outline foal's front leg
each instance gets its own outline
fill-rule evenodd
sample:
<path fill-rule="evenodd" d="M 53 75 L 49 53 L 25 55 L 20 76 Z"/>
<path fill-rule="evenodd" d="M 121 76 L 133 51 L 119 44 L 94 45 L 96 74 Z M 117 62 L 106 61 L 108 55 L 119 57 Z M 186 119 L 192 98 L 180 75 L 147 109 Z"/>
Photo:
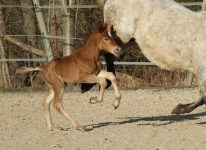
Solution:
<path fill-rule="evenodd" d="M 121 96 L 120 92 L 118 88 L 116 78 L 112 72 L 108 72 L 104 70 L 101 70 L 99 74 L 97 76 L 91 75 L 89 79 L 88 77 L 87 83 L 92 81 L 100 84 L 100 92 L 98 96 L 90 99 L 90 103 L 95 104 L 95 103 L 99 103 L 103 101 L 103 97 L 104 91 L 107 85 L 106 78 L 111 81 L 115 92 L 116 99 L 113 105 L 114 105 L 114 108 L 117 109 L 119 107 Z M 95 79 L 97 80 L 94 80 Z"/>
<path fill-rule="evenodd" d="M 93 74 L 88 74 L 90 75 L 84 75 L 84 76 L 81 80 L 81 77 L 79 81 L 82 83 L 99 83 L 100 85 L 100 91 L 98 96 L 97 97 L 93 97 L 90 99 L 90 103 L 95 104 L 95 103 L 99 103 L 103 101 L 103 97 L 104 91 L 107 85 L 107 82 L 105 78 L 100 77 Z"/>
<path fill-rule="evenodd" d="M 98 75 L 99 77 L 106 78 L 112 82 L 112 86 L 113 86 L 115 92 L 116 100 L 113 105 L 116 110 L 119 106 L 121 97 L 120 91 L 119 91 L 115 75 L 111 72 L 107 72 L 106 70 L 101 70 L 99 74 Z"/>

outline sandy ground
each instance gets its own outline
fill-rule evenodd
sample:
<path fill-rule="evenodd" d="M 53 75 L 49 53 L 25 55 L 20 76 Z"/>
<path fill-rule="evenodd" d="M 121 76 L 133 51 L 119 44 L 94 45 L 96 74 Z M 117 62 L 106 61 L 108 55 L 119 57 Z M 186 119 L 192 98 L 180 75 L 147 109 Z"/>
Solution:
<path fill-rule="evenodd" d="M 97 91 L 91 91 L 84 94 L 77 92 L 68 92 L 64 94 L 63 105 L 66 111 L 77 121 L 81 124 L 89 127 L 93 126 L 94 129 L 88 132 L 82 132 L 78 131 L 62 116 L 52 107 L 51 109 L 53 121 L 55 125 L 63 127 L 66 131 L 51 132 L 46 130 L 46 124 L 41 103 L 41 99 L 45 94 L 45 92 L 19 92 L 13 93 L 5 92 L 0 94 L 0 150 L 104 150 L 191 150 L 202 150 L 206 149 L 206 107 L 202 106 L 198 108 L 191 113 L 186 115 L 171 115 L 170 113 L 175 106 L 179 103 L 187 103 L 196 101 L 199 95 L 198 89 L 194 88 L 190 89 L 181 89 L 159 90 L 154 89 L 136 90 L 125 91 L 121 90 L 122 96 L 122 101 L 120 107 L 115 111 L 112 105 L 114 100 L 114 95 L 113 90 L 106 91 L 103 103 L 99 104 L 89 104 L 89 98 L 97 95 Z"/>

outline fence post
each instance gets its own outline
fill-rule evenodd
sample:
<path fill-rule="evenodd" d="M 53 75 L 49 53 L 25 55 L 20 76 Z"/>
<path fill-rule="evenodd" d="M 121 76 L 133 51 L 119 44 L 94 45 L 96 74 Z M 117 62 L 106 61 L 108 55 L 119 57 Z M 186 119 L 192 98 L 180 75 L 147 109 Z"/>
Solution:
<path fill-rule="evenodd" d="M 190 72 L 188 77 L 188 81 L 187 86 L 191 86 L 192 85 L 193 77 L 194 76 L 193 73 Z"/>
<path fill-rule="evenodd" d="M 43 42 L 44 46 L 48 61 L 51 61 L 49 60 L 53 59 L 53 55 L 49 39 L 48 38 L 48 33 L 45 22 L 43 16 L 42 11 L 41 13 L 41 8 L 37 6 L 40 6 L 40 4 L 39 0 L 33 0 L 33 3 L 35 7 L 34 6 L 35 10 L 35 11 L 37 18 L 41 33 L 43 36 Z"/>
<path fill-rule="evenodd" d="M 203 0 L 202 7 L 202 11 L 205 11 L 206 9 L 206 0 Z"/>

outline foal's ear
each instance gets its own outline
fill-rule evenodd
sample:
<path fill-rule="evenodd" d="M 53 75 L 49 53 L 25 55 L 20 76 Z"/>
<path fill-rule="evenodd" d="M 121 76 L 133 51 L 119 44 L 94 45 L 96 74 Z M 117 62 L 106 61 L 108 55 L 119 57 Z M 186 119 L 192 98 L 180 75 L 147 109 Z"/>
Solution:
<path fill-rule="evenodd" d="M 104 23 L 100 25 L 99 28 L 99 32 L 105 32 L 103 31 L 107 30 L 107 23 Z"/>

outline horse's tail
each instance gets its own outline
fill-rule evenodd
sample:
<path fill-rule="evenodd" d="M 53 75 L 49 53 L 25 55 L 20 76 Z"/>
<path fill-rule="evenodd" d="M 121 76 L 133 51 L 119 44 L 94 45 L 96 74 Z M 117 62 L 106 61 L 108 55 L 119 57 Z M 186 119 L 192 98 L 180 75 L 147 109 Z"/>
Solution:
<path fill-rule="evenodd" d="M 44 66 L 38 66 L 34 67 L 24 67 L 18 68 L 16 69 L 16 73 L 25 74 L 25 73 L 39 70 L 42 71 L 40 70 L 44 70 Z"/>
<path fill-rule="evenodd" d="M 104 6 L 107 0 L 97 0 L 97 2 L 99 9 L 101 9 L 103 12 Z"/>

